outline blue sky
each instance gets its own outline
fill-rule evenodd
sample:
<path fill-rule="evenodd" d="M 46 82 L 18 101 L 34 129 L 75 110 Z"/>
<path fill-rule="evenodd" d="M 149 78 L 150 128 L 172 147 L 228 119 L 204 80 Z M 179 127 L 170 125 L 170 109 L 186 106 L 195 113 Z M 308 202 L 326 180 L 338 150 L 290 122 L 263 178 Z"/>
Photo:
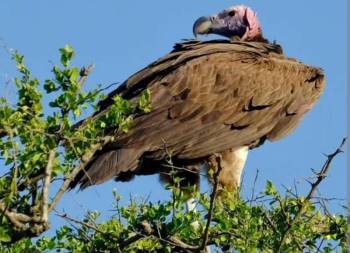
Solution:
<path fill-rule="evenodd" d="M 250 153 L 245 169 L 243 195 L 249 196 L 257 168 L 260 172 L 256 190 L 261 190 L 267 179 L 272 180 L 281 190 L 283 185 L 291 187 L 296 180 L 300 192 L 305 192 L 310 188 L 304 179 L 312 175 L 310 168 L 318 169 L 326 158 L 322 154 L 333 152 L 346 132 L 346 0 L 325 0 L 261 1 L 257 0 L 243 1 L 213 1 L 205 0 L 187 1 L 183 0 L 171 1 L 152 0 L 146 1 L 133 0 L 125 1 L 106 0 L 100 1 L 65 0 L 55 1 L 35 0 L 37 1 L 1 0 L 0 5 L 0 34 L 1 44 L 19 51 L 26 56 L 26 61 L 33 72 L 42 81 L 51 74 L 52 62 L 58 63 L 58 49 L 68 43 L 74 47 L 78 54 L 73 64 L 82 65 L 93 63 L 97 66 L 87 84 L 86 88 L 92 88 L 99 84 L 107 85 L 114 82 L 121 82 L 138 70 L 170 51 L 174 43 L 186 38 L 192 38 L 192 23 L 200 16 L 215 13 L 235 4 L 247 4 L 257 11 L 265 36 L 272 41 L 275 40 L 283 46 L 286 55 L 296 58 L 305 63 L 323 68 L 325 72 L 327 85 L 324 93 L 319 102 L 300 125 L 294 133 L 280 141 L 266 144 Z M 131 183 L 116 183 L 112 181 L 97 187 L 92 187 L 82 192 L 68 192 L 59 207 L 79 218 L 87 210 L 101 210 L 110 215 L 112 197 L 111 190 L 116 187 L 127 203 L 130 194 L 137 196 L 149 196 L 152 201 L 167 199 L 169 195 L 160 184 L 157 176 L 137 177 Z M 334 163 L 328 179 L 320 187 L 321 194 L 328 197 L 346 198 L 346 155 L 341 155 Z M 5 84 L 15 75 L 14 67 L 6 50 L 0 48 L 0 96 L 15 96 L 10 84 Z M 65 222 L 52 216 L 54 227 Z M 202 191 L 208 191 L 208 184 L 202 179 Z M 342 211 L 335 202 L 331 210 Z"/>

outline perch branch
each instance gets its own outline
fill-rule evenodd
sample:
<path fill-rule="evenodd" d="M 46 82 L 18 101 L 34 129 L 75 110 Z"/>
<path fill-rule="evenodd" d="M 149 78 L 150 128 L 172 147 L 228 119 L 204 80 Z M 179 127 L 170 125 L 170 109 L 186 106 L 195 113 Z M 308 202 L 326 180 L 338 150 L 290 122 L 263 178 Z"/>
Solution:
<path fill-rule="evenodd" d="M 212 192 L 210 198 L 210 205 L 209 207 L 207 221 L 206 226 L 204 231 L 202 244 L 200 248 L 202 250 L 206 247 L 208 240 L 210 224 L 211 223 L 215 204 L 215 199 L 216 199 L 219 181 L 219 176 L 221 172 L 222 168 L 221 163 L 221 158 L 222 157 L 218 156 L 216 158 L 217 165 L 217 169 L 215 173 L 214 174 L 214 183 Z"/>

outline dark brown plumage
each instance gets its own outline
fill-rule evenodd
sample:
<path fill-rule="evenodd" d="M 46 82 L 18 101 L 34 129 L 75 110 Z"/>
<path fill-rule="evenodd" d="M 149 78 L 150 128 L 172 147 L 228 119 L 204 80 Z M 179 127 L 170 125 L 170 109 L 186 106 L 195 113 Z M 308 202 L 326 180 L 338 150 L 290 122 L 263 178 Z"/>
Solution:
<path fill-rule="evenodd" d="M 151 92 L 151 113 L 136 116 L 129 133 L 121 135 L 116 143 L 110 143 L 96 153 L 86 170 L 87 175 L 82 171 L 71 185 L 81 184 L 83 188 L 92 184 L 99 184 L 113 177 L 122 178 L 128 175 L 141 174 L 149 174 L 155 171 L 154 162 L 161 162 L 167 155 L 164 148 L 170 151 L 175 162 L 192 166 L 209 159 L 215 153 L 228 153 L 242 147 L 256 148 L 266 140 L 275 141 L 289 134 L 300 122 L 306 112 L 310 110 L 322 93 L 324 85 L 324 76 L 320 69 L 305 65 L 294 59 L 285 57 L 278 45 L 256 42 L 232 42 L 222 40 L 218 41 L 201 42 L 195 41 L 177 44 L 172 52 L 130 77 L 101 104 L 101 111 L 95 115 L 96 117 L 107 110 L 113 96 L 118 94 L 133 102 L 137 101 L 142 91 L 148 88 Z M 220 182 L 228 187 L 236 183 L 227 176 Z M 229 164 L 225 173 L 230 174 Z"/>

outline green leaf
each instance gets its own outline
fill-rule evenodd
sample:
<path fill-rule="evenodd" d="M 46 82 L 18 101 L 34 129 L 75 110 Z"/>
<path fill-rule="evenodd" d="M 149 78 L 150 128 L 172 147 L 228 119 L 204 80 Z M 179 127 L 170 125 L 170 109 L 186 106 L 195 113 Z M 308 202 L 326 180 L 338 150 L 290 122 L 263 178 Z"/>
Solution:
<path fill-rule="evenodd" d="M 139 100 L 139 107 L 143 112 L 148 113 L 151 111 L 151 93 L 149 89 L 145 89 L 147 90 L 143 91 Z"/>
<path fill-rule="evenodd" d="M 4 230 L 6 229 L 0 226 L 0 242 L 11 242 L 11 236 L 9 235 L 7 230 Z"/>
<path fill-rule="evenodd" d="M 66 44 L 64 48 L 59 49 L 59 50 L 61 54 L 61 62 L 64 67 L 68 67 L 72 58 L 74 57 L 75 53 L 73 49 L 70 45 Z"/>
<path fill-rule="evenodd" d="M 46 80 L 44 85 L 44 89 L 45 89 L 47 93 L 50 93 L 57 90 L 57 88 L 55 84 L 52 80 Z"/>
<path fill-rule="evenodd" d="M 275 187 L 271 181 L 269 180 L 268 180 L 265 187 L 265 193 L 266 195 L 270 195 L 273 196 L 277 194 L 277 191 Z"/>
<path fill-rule="evenodd" d="M 13 172 L 12 181 L 10 187 L 10 198 L 12 198 L 16 193 L 17 195 L 17 179 L 18 169 L 16 168 L 14 168 Z"/>
<path fill-rule="evenodd" d="M 79 117 L 81 114 L 81 112 L 79 108 L 75 108 L 77 109 L 73 110 L 73 113 L 75 117 Z"/>
<path fill-rule="evenodd" d="M 76 83 L 77 81 L 78 76 L 79 78 L 79 69 L 76 67 L 72 68 L 71 67 L 69 75 L 69 79 L 71 83 Z"/>

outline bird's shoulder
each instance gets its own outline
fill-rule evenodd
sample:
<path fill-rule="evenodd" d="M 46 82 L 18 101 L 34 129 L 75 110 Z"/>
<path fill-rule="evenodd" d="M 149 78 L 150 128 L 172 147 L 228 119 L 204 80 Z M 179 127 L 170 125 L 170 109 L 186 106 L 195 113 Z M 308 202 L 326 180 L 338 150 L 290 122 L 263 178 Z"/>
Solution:
<path fill-rule="evenodd" d="M 191 74 L 187 72 L 192 70 L 191 65 L 197 64 L 204 65 L 207 63 L 218 66 L 218 68 L 222 67 L 234 69 L 242 69 L 240 65 L 244 64 L 248 66 L 247 71 L 253 73 L 258 71 L 273 70 L 277 69 L 280 71 L 270 71 L 270 74 L 277 75 L 281 75 L 281 78 L 285 78 L 289 71 L 296 69 L 309 69 L 318 72 L 322 75 L 322 71 L 306 65 L 292 58 L 286 57 L 281 46 L 275 43 L 253 42 L 232 42 L 228 40 L 216 40 L 206 41 L 188 40 L 175 44 L 172 51 L 131 76 L 120 86 L 108 95 L 106 99 L 99 104 L 102 110 L 110 105 L 114 96 L 119 95 L 126 99 L 132 99 L 138 97 L 141 92 L 146 89 L 152 84 L 159 83 L 164 76 L 168 76 L 175 72 L 180 68 L 187 66 L 187 70 L 182 71 L 178 76 Z M 230 65 L 224 61 L 229 58 L 230 60 Z M 201 75 L 206 75 L 206 72 L 202 72 Z M 288 71 L 282 71 L 285 67 Z"/>

